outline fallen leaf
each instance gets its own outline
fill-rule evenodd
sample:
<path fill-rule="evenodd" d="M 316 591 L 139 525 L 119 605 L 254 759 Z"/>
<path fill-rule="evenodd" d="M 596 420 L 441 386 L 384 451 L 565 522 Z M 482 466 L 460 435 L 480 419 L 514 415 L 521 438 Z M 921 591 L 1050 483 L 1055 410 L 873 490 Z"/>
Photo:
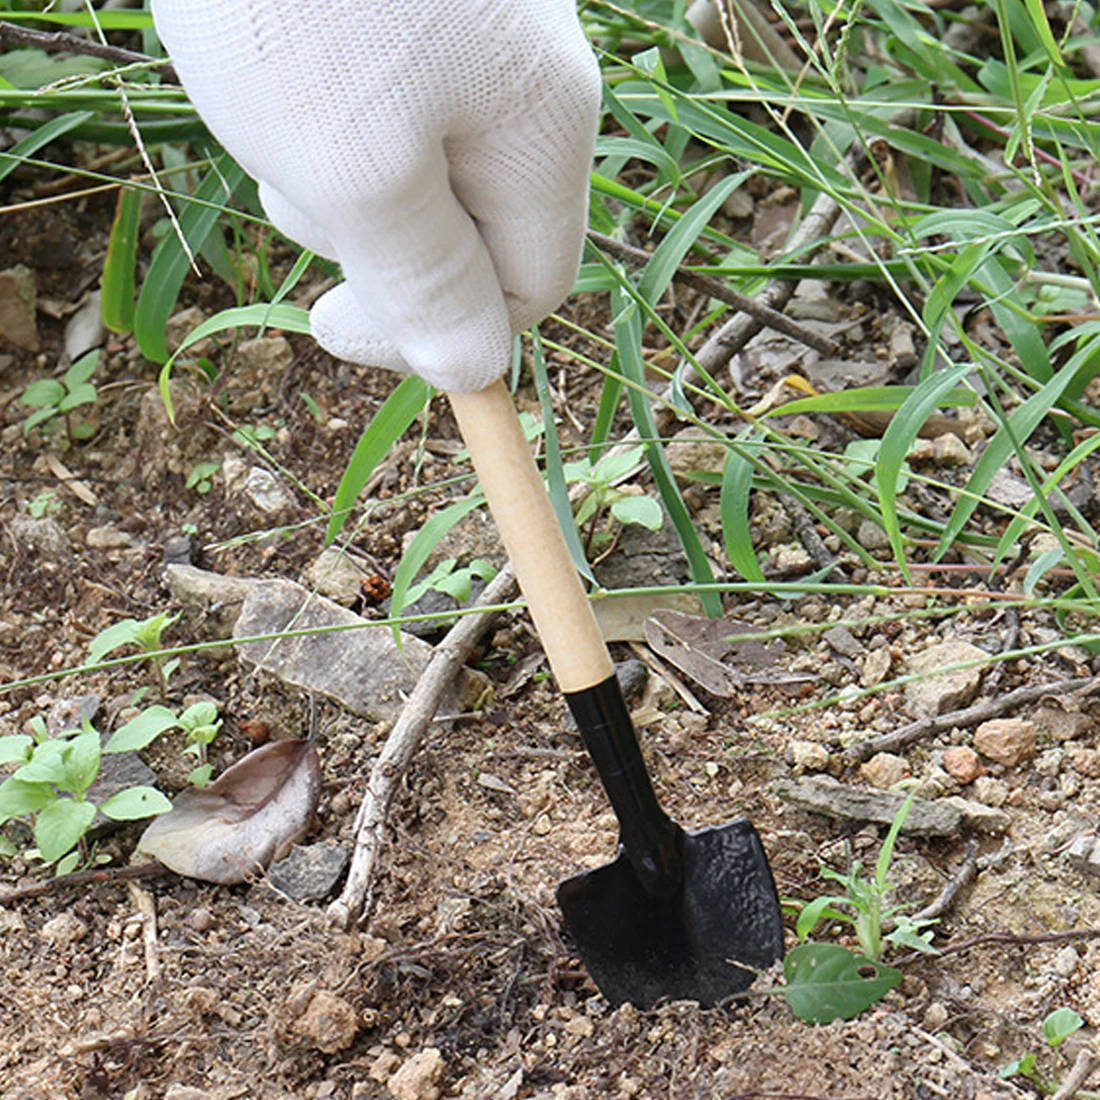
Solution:
<path fill-rule="evenodd" d="M 282 739 L 250 752 L 204 789 L 189 788 L 176 797 L 171 810 L 154 821 L 144 832 L 137 849 L 180 874 L 210 882 L 225 884 L 239 883 L 284 855 L 309 829 L 320 793 L 320 766 L 312 741 Z"/>

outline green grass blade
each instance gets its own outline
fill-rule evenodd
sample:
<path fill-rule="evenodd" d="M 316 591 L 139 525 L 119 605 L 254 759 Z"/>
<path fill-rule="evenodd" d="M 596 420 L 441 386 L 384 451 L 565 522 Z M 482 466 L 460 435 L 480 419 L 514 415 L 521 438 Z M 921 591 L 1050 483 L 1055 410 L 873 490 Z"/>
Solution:
<path fill-rule="evenodd" d="M 92 118 L 94 113 L 90 111 L 77 111 L 55 118 L 44 124 L 10 148 L 0 154 L 0 182 L 18 166 L 24 157 L 28 157 L 51 142 L 77 128 Z"/>
<path fill-rule="evenodd" d="M 721 522 L 727 554 L 733 566 L 746 581 L 764 582 L 764 578 L 752 540 L 749 507 L 755 469 L 747 455 L 756 451 L 749 442 L 743 442 L 740 450 L 729 450 L 723 470 L 720 498 Z"/>
<path fill-rule="evenodd" d="M 101 282 L 101 313 L 104 325 L 112 332 L 124 334 L 132 331 L 135 317 L 135 273 L 141 206 L 141 193 L 131 188 L 123 188 L 119 194 L 115 217 L 112 227 Z"/>
<path fill-rule="evenodd" d="M 402 380 L 375 414 L 363 432 L 339 484 L 334 500 L 333 511 L 326 533 L 325 545 L 330 545 L 344 526 L 350 510 L 378 464 L 430 400 L 431 388 L 418 376 L 409 376 Z"/>
<path fill-rule="evenodd" d="M 174 233 L 169 233 L 155 249 L 137 304 L 134 333 L 142 353 L 152 361 L 163 364 L 170 358 L 166 342 L 166 326 L 175 306 L 181 288 L 190 266 L 190 260 L 180 241 Z M 245 177 L 244 171 L 227 154 L 219 157 L 196 191 L 196 198 L 206 203 L 219 200 L 227 201 Z M 214 228 L 220 212 L 216 207 L 189 203 L 179 216 L 180 226 L 192 254 L 196 254 L 206 237 Z"/>

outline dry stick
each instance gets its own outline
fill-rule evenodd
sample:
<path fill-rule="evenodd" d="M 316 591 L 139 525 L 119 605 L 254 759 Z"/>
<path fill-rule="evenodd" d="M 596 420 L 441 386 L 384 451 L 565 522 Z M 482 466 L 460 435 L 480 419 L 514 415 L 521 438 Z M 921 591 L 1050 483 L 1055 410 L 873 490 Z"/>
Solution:
<path fill-rule="evenodd" d="M 47 896 L 85 885 L 100 885 L 122 881 L 166 876 L 176 874 L 158 861 L 132 866 L 102 868 L 55 877 L 20 887 L 0 895 L 0 908 L 4 908 L 19 902 Z"/>
<path fill-rule="evenodd" d="M 968 843 L 963 863 L 947 882 L 937 897 L 928 905 L 912 915 L 912 920 L 916 922 L 937 919 L 950 908 L 959 893 L 978 872 L 978 843 L 974 839 Z"/>
<path fill-rule="evenodd" d="M 175 83 L 179 83 L 178 75 L 170 62 L 132 51 L 110 46 L 63 32 L 41 32 L 0 20 L 0 47 L 25 46 L 41 49 L 48 53 L 71 53 L 95 57 L 122 65 L 146 65 L 161 73 L 163 77 Z"/>
<path fill-rule="evenodd" d="M 1079 691 L 1099 683 L 1096 677 L 1055 681 L 1040 685 L 1030 685 L 972 706 L 914 722 L 889 733 L 855 744 L 846 750 L 846 757 L 853 762 L 865 761 L 878 752 L 893 752 L 916 740 L 958 727 L 968 727 L 999 716 L 1009 710 L 1035 702 L 1047 695 L 1062 695 Z"/>
<path fill-rule="evenodd" d="M 1073 1100 L 1098 1065 L 1098 1056 L 1088 1048 L 1079 1052 L 1072 1068 L 1052 1098 L 1052 1100 Z"/>
<path fill-rule="evenodd" d="M 355 825 L 355 845 L 347 880 L 340 897 L 328 907 L 327 917 L 330 924 L 345 929 L 369 919 L 374 906 L 374 885 L 379 869 L 389 806 L 399 783 L 411 759 L 421 744 L 444 695 L 478 643 L 496 618 L 495 612 L 462 616 L 437 647 L 385 743 L 373 767 Z M 475 606 L 489 606 L 508 601 L 517 587 L 511 564 L 505 566 L 485 589 Z"/>
<path fill-rule="evenodd" d="M 676 281 L 724 302 L 760 321 L 762 325 L 783 333 L 829 357 L 838 354 L 839 345 L 831 339 L 813 331 L 761 300 L 738 292 L 716 277 L 694 271 L 679 265 L 674 276 Z M 653 258 L 651 253 L 590 229 L 587 238 L 608 255 L 635 266 L 643 266 Z"/>
<path fill-rule="evenodd" d="M 128 885 L 131 897 L 142 919 L 142 933 L 144 956 L 148 982 L 154 982 L 160 977 L 160 965 L 157 947 L 157 923 L 154 896 L 131 880 Z"/>

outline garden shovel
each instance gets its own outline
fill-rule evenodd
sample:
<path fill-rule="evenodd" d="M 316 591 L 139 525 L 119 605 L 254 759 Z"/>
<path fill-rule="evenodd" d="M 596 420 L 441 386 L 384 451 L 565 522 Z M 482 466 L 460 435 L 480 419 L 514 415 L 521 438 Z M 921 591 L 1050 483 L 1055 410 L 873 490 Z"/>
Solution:
<path fill-rule="evenodd" d="M 769 865 L 754 827 L 745 819 L 689 833 L 666 816 L 654 793 L 606 646 L 569 554 L 552 507 L 505 386 L 500 382 L 478 393 L 449 395 L 459 425 L 555 676 L 566 697 L 620 824 L 620 848 L 615 861 L 560 883 L 557 895 L 568 927 L 596 985 L 613 1005 L 629 1002 L 647 1008 L 660 999 L 693 999 L 709 1006 L 746 990 L 759 970 L 768 967 L 783 955 L 783 927 L 780 907 Z"/>

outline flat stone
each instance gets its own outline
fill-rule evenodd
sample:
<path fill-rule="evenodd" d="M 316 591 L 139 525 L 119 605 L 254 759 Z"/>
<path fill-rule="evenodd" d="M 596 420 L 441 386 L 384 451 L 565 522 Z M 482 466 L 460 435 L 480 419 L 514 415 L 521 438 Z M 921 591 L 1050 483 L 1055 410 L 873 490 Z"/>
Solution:
<path fill-rule="evenodd" d="M 312 562 L 306 571 L 305 579 L 318 593 L 344 605 L 349 605 L 358 599 L 361 593 L 360 581 L 375 572 L 368 561 L 350 552 L 336 547 L 328 547 Z"/>
<path fill-rule="evenodd" d="M 980 689 L 983 668 L 975 667 L 944 673 L 940 671 L 946 667 L 963 662 L 988 659 L 989 654 L 968 642 L 949 641 L 937 644 L 924 651 L 909 658 L 906 664 L 906 672 L 920 674 L 926 678 L 906 683 L 905 690 L 907 710 L 915 718 L 933 717 L 970 705 Z"/>
<path fill-rule="evenodd" d="M 1055 740 L 1064 742 L 1080 737 L 1092 728 L 1093 723 L 1087 715 L 1077 711 L 1068 711 L 1056 706 L 1043 706 L 1036 709 L 1031 715 L 1031 720 L 1039 730 L 1047 733 Z"/>
<path fill-rule="evenodd" d="M 676 433 L 666 446 L 666 452 L 674 475 L 681 480 L 687 480 L 689 474 L 696 471 L 707 472 L 717 472 L 723 469 L 728 453 L 726 445 L 699 427 L 689 426 Z"/>
<path fill-rule="evenodd" d="M 109 525 L 91 528 L 85 533 L 85 543 L 88 548 L 105 550 L 127 548 L 135 543 L 132 535 L 116 527 Z"/>
<path fill-rule="evenodd" d="M 1073 841 L 1067 851 L 1067 858 L 1070 864 L 1079 870 L 1100 877 L 1100 845 L 1094 832 L 1088 832 L 1080 835 Z"/>
<path fill-rule="evenodd" d="M 959 810 L 962 815 L 963 826 L 985 834 L 1003 834 L 1009 830 L 1012 820 L 1009 814 L 997 807 L 958 796 L 951 796 L 939 800 Z"/>
<path fill-rule="evenodd" d="M 276 477 L 269 471 L 259 466 L 254 466 L 249 469 L 244 482 L 243 492 L 255 507 L 266 514 L 273 515 L 293 507 L 295 502 Z"/>
<path fill-rule="evenodd" d="M 1021 718 L 1007 718 L 987 721 L 978 726 L 974 735 L 974 747 L 988 758 L 1007 767 L 1015 767 L 1034 756 L 1037 742 L 1037 730 L 1031 722 Z"/>
<path fill-rule="evenodd" d="M 944 750 L 943 757 L 944 770 L 960 784 L 967 785 L 983 774 L 983 768 L 978 754 L 968 746 L 952 746 Z"/>
<path fill-rule="evenodd" d="M 329 895 L 342 875 L 349 858 L 347 849 L 337 844 L 329 843 L 319 843 L 306 846 L 295 845 L 285 858 L 271 865 L 268 869 L 267 876 L 272 885 L 291 898 L 302 902 L 320 899 Z"/>
<path fill-rule="evenodd" d="M 792 765 L 808 771 L 822 771 L 828 766 L 830 755 L 825 746 L 817 742 L 797 739 L 788 743 L 788 751 Z"/>
<path fill-rule="evenodd" d="M 242 662 L 272 674 L 293 687 L 322 694 L 360 716 L 375 719 L 395 719 L 432 655 L 432 646 L 405 634 L 399 650 L 388 627 L 372 626 L 352 612 L 287 580 L 256 581 L 246 594 L 232 634 L 236 638 L 337 626 L 364 628 L 239 644 L 238 651 Z M 464 668 L 441 706 L 452 713 L 469 707 L 484 694 L 489 680 L 481 673 Z"/>
<path fill-rule="evenodd" d="M 843 784 L 829 776 L 814 776 L 797 779 L 784 779 L 775 784 L 775 793 L 784 801 L 798 809 L 823 815 L 836 820 L 890 825 L 908 796 L 901 793 Z M 962 811 L 943 800 L 931 801 L 915 798 L 901 831 L 907 835 L 928 836 L 954 836 L 959 832 L 963 818 Z"/>
<path fill-rule="evenodd" d="M 837 654 L 854 660 L 863 655 L 866 651 L 862 643 L 845 627 L 835 626 L 826 631 L 823 635 L 823 639 Z"/>
<path fill-rule="evenodd" d="M 973 789 L 974 795 L 978 802 L 991 807 L 998 808 L 1004 805 L 1008 798 L 1009 792 L 1008 784 L 1002 780 L 991 776 L 981 776 L 974 780 Z"/>
<path fill-rule="evenodd" d="M 862 687 L 873 687 L 883 682 L 890 673 L 893 661 L 893 656 L 888 646 L 883 646 L 868 653 L 863 662 L 860 677 L 860 683 Z"/>

